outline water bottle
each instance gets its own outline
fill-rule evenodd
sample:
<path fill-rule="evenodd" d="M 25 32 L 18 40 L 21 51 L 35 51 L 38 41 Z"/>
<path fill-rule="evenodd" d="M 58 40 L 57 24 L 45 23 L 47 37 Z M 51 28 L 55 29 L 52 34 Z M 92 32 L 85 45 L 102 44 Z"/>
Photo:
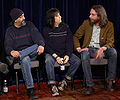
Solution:
<path fill-rule="evenodd" d="M 65 70 L 65 66 L 63 65 L 61 65 L 60 68 L 60 70 Z"/>
<path fill-rule="evenodd" d="M 65 70 L 65 67 L 63 63 L 60 67 L 60 70 Z M 63 61 L 63 58 L 60 59 Z"/>
<path fill-rule="evenodd" d="M 7 94 L 8 92 L 7 80 L 4 80 L 3 89 L 3 93 Z"/>

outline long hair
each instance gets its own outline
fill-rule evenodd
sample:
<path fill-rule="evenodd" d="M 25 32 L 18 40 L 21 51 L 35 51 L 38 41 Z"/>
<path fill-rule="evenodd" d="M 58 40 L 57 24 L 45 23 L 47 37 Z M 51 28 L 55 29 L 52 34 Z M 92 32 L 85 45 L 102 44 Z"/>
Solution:
<path fill-rule="evenodd" d="M 46 16 L 46 25 L 49 27 L 54 28 L 54 25 L 55 21 L 54 17 L 57 16 L 58 13 L 60 13 L 58 9 L 56 8 L 51 8 L 51 9 L 47 11 Z"/>
<path fill-rule="evenodd" d="M 100 19 L 99 18 L 99 23 L 100 27 L 103 27 L 107 24 L 108 20 L 106 12 L 103 6 L 101 5 L 94 5 L 94 7 L 93 5 L 91 9 L 94 9 L 97 14 L 97 15 Z"/>

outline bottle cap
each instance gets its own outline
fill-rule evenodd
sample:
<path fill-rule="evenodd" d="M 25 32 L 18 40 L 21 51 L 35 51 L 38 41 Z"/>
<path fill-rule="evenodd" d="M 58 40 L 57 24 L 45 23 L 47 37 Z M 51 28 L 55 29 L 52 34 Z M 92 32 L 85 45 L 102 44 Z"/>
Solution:
<path fill-rule="evenodd" d="M 7 82 L 7 80 L 4 80 L 4 82 Z"/>

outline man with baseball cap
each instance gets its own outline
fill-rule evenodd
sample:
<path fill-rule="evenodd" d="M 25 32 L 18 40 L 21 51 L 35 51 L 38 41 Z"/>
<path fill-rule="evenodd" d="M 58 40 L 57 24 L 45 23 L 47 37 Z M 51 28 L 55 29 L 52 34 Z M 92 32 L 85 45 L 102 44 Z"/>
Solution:
<path fill-rule="evenodd" d="M 21 10 L 17 8 L 13 8 L 10 13 L 10 15 L 12 19 L 12 26 L 8 27 L 6 31 L 5 40 L 5 47 L 7 55 L 11 56 L 10 57 L 18 60 L 21 66 L 21 68 L 24 80 L 25 80 L 25 84 L 27 89 L 27 94 L 29 98 L 33 99 L 38 98 L 34 90 L 33 80 L 31 72 L 31 68 L 30 61 L 36 59 L 37 55 L 39 55 L 44 52 L 44 46 L 45 44 L 42 36 L 38 30 L 33 23 L 29 21 L 25 21 L 24 12 Z"/>

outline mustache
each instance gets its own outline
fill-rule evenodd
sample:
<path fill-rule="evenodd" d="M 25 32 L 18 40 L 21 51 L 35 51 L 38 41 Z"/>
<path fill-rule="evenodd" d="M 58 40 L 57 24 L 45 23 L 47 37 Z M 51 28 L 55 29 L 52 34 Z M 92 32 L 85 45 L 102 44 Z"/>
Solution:
<path fill-rule="evenodd" d="M 101 20 L 97 19 L 99 20 L 89 19 L 89 21 L 93 24 L 95 24 L 99 22 Z M 92 23 L 92 21 L 93 21 L 93 22 Z"/>
<path fill-rule="evenodd" d="M 16 22 L 17 25 L 21 26 L 25 26 L 26 24 L 25 19 L 24 19 L 21 21 Z"/>
<path fill-rule="evenodd" d="M 23 19 L 22 22 L 25 22 L 25 19 Z"/>

